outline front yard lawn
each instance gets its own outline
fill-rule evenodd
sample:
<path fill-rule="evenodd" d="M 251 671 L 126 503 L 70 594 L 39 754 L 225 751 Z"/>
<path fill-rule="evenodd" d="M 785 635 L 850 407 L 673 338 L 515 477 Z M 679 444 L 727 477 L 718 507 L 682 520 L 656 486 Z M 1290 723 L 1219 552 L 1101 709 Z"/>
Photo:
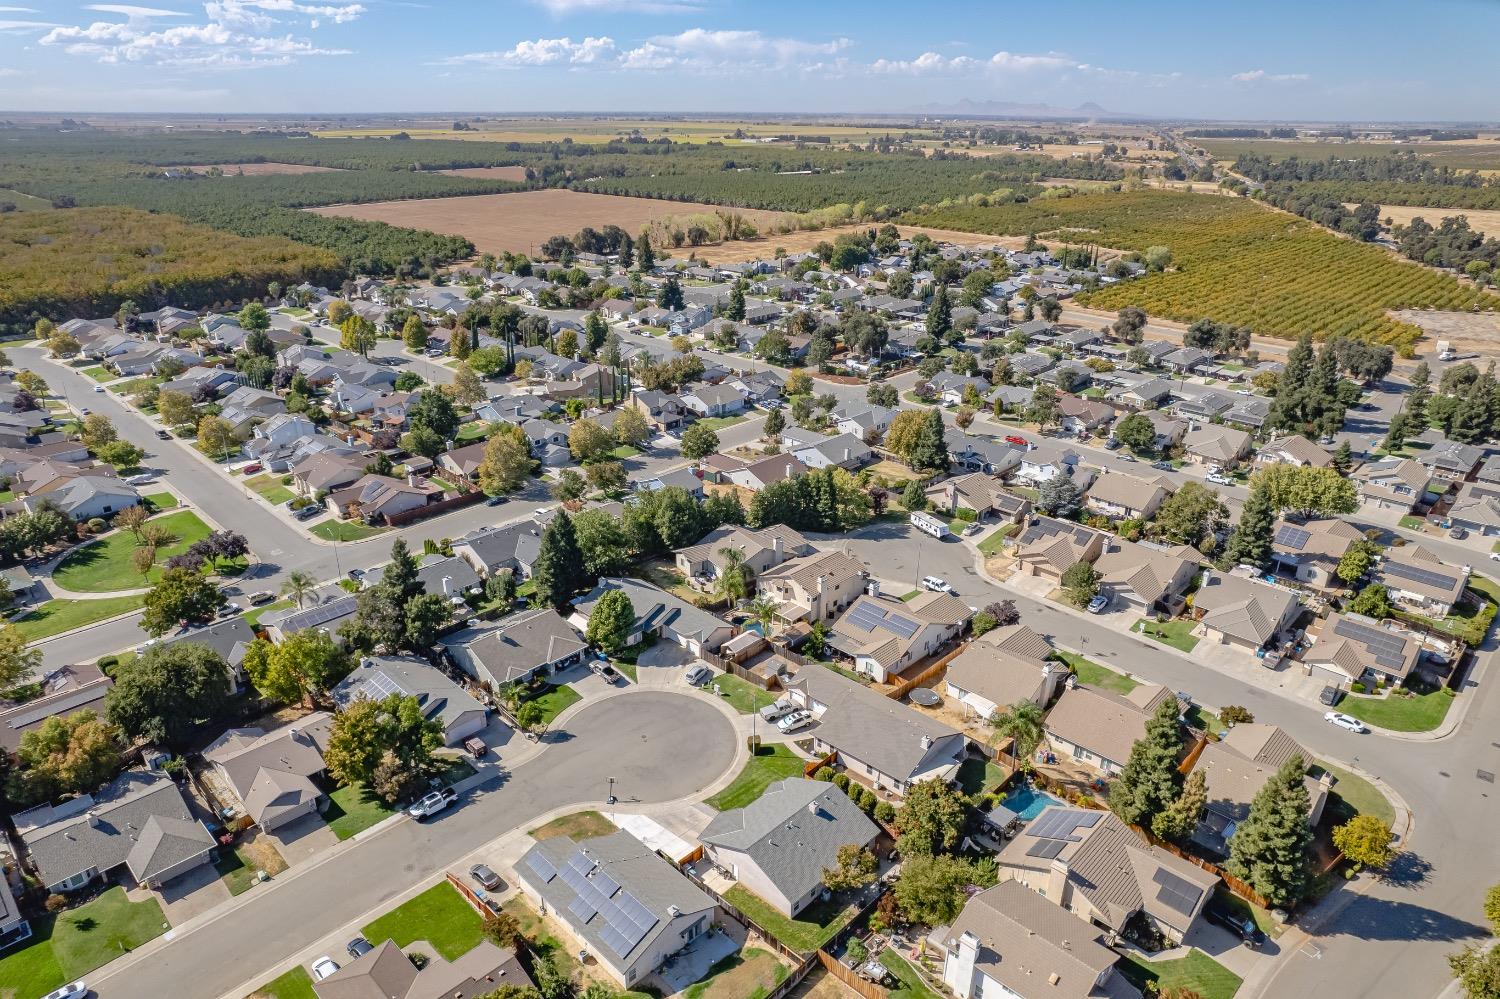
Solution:
<path fill-rule="evenodd" d="M 322 816 L 329 827 L 342 842 L 373 826 L 395 813 L 395 809 L 386 805 L 377 797 L 360 784 L 340 786 L 329 794 L 330 804 Z"/>
<path fill-rule="evenodd" d="M 855 910 L 853 906 L 844 904 L 836 895 L 832 900 L 816 902 L 794 918 L 787 918 L 741 884 L 736 884 L 725 893 L 726 900 L 784 945 L 800 952 L 811 952 L 822 946 L 842 929 L 853 917 Z"/>
<path fill-rule="evenodd" d="M 620 445 L 609 452 L 610 456 L 617 460 L 624 460 L 638 456 L 642 453 L 639 449 L 629 445 Z"/>
<path fill-rule="evenodd" d="M 256 882 L 256 872 L 263 870 L 269 875 L 274 876 L 286 870 L 288 865 L 268 839 L 258 838 L 251 842 L 243 841 L 228 849 L 221 848 L 215 867 L 232 896 L 240 894 L 252 887 Z"/>
<path fill-rule="evenodd" d="M 684 999 L 762 999 L 788 976 L 788 970 L 771 952 L 756 948 L 745 948 L 718 961 L 709 970 L 706 976 L 683 991 Z"/>
<path fill-rule="evenodd" d="M 889 999 L 942 999 L 941 995 L 935 992 L 923 981 L 918 972 L 908 961 L 893 949 L 887 948 L 880 953 L 879 962 L 900 980 L 901 986 L 889 992 Z"/>
<path fill-rule="evenodd" d="M 101 383 L 105 383 L 115 380 L 118 376 L 101 366 L 93 366 L 82 369 L 82 373 Z"/>
<path fill-rule="evenodd" d="M 389 939 L 403 948 L 418 940 L 426 940 L 445 960 L 453 961 L 474 948 L 482 938 L 482 922 L 478 913 L 451 884 L 444 880 L 366 925 L 361 932 L 373 945 Z"/>
<path fill-rule="evenodd" d="M 758 711 L 763 707 L 774 703 L 776 695 L 727 672 L 716 677 L 711 681 L 711 685 L 717 685 L 721 695 L 739 714 L 750 714 Z"/>
<path fill-rule="evenodd" d="M 1368 695 L 1347 694 L 1338 710 L 1371 724 L 1395 731 L 1408 732 L 1426 732 L 1438 727 L 1444 719 L 1454 699 L 1445 687 L 1431 693 L 1405 697 L 1395 694 L 1383 697 Z"/>
<path fill-rule="evenodd" d="M 590 810 L 564 815 L 528 832 L 534 840 L 541 841 L 565 836 L 578 841 L 605 836 L 617 831 L 618 827 L 599 812 Z"/>
<path fill-rule="evenodd" d="M 304 968 L 298 966 L 258 989 L 250 999 L 318 999 L 313 987 L 310 976 Z"/>
<path fill-rule="evenodd" d="M 1285 926 L 1277 923 L 1268 910 L 1261 908 L 1234 894 L 1221 884 L 1216 893 L 1216 898 L 1222 906 L 1239 914 L 1242 918 L 1247 917 L 1253 920 L 1258 928 L 1272 938 L 1280 937 L 1285 932 Z"/>
<path fill-rule="evenodd" d="M 1088 686 L 1125 695 L 1138 686 L 1138 682 L 1123 674 L 1094 662 L 1078 654 L 1057 650 L 1053 654 L 1068 665 L 1077 677 L 1078 682 Z"/>
<path fill-rule="evenodd" d="M 132 564 L 132 557 L 138 546 L 135 536 L 127 531 L 118 531 L 100 540 L 75 550 L 67 555 L 53 572 L 53 578 L 62 588 L 77 592 L 108 592 L 152 585 L 159 576 L 159 570 L 154 569 L 145 580 Z M 191 511 L 181 511 L 152 519 L 148 522 L 166 530 L 177 540 L 157 550 L 157 564 L 183 552 L 195 542 L 209 536 L 210 527 Z"/>
<path fill-rule="evenodd" d="M 260 474 L 246 480 L 244 484 L 254 491 L 268 502 L 274 505 L 280 505 L 296 498 L 296 494 L 281 483 L 281 477 L 274 474 Z"/>
<path fill-rule="evenodd" d="M 268 613 L 293 607 L 293 601 L 285 599 L 250 608 L 244 615 L 245 621 L 252 629 L 256 627 L 261 617 Z"/>
<path fill-rule="evenodd" d="M 1400 527 L 1408 530 L 1420 532 L 1424 530 L 1425 522 L 1424 518 L 1408 515 L 1400 518 L 1399 523 Z"/>
<path fill-rule="evenodd" d="M 1336 778 L 1332 793 L 1336 800 L 1330 803 L 1331 807 L 1343 812 L 1347 818 L 1357 814 L 1372 815 L 1389 825 L 1393 824 L 1395 817 L 1394 810 L 1389 800 L 1372 783 L 1357 775 L 1322 761 L 1315 761 L 1313 767 L 1323 769 Z"/>
<path fill-rule="evenodd" d="M 743 807 L 758 799 L 770 784 L 789 777 L 801 776 L 806 762 L 783 744 L 763 744 L 731 784 L 707 802 L 711 806 L 721 811 Z"/>
<path fill-rule="evenodd" d="M 1197 623 L 1189 620 L 1175 619 L 1162 623 L 1147 619 L 1141 619 L 1132 626 L 1132 631 L 1146 636 L 1187 653 L 1191 653 L 1200 639 L 1190 634 Z"/>
<path fill-rule="evenodd" d="M 94 599 L 55 599 L 47 601 L 14 621 L 23 637 L 30 641 L 37 641 L 142 608 L 144 598 L 142 594 Z"/>
<path fill-rule="evenodd" d="M 704 426 L 713 431 L 717 431 L 746 421 L 750 418 L 745 415 L 735 415 L 731 416 L 702 418 L 695 422 L 695 426 Z"/>
<path fill-rule="evenodd" d="M 325 540 L 344 542 L 360 541 L 384 533 L 388 528 L 374 527 L 359 523 L 334 520 L 321 523 L 310 529 L 310 533 Z"/>
<path fill-rule="evenodd" d="M 163 493 L 147 494 L 142 497 L 143 502 L 151 513 L 158 513 L 173 509 L 180 505 L 178 500 L 171 492 L 161 492 Z"/>
<path fill-rule="evenodd" d="M 978 549 L 987 556 L 999 555 L 1003 550 L 1007 539 L 1018 530 L 1019 525 L 1013 524 L 1006 524 L 994 531 L 978 544 Z"/>
<path fill-rule="evenodd" d="M 1118 967 L 1128 980 L 1143 989 L 1148 982 L 1155 982 L 1159 993 L 1173 989 L 1185 989 L 1205 999 L 1231 999 L 1242 983 L 1242 979 L 1203 952 L 1195 949 L 1184 958 L 1159 962 L 1148 962 L 1126 953 Z"/>
<path fill-rule="evenodd" d="M 540 693 L 526 699 L 538 704 L 542 711 L 542 724 L 548 725 L 568 707 L 581 700 L 581 696 L 572 688 L 566 685 L 545 687 Z"/>
<path fill-rule="evenodd" d="M 130 902 L 122 887 L 115 887 L 77 908 L 32 922 L 34 935 L 26 945 L 0 958 L 0 988 L 13 991 L 14 999 L 37 999 L 67 982 L 76 979 L 164 933 L 164 916 L 159 902 L 153 897 L 141 902 Z"/>

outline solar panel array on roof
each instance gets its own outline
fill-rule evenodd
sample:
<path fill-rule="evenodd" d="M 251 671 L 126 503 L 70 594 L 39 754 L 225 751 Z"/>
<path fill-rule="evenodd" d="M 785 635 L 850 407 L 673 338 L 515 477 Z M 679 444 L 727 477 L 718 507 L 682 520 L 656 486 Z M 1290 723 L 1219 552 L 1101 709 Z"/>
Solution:
<path fill-rule="evenodd" d="M 405 695 L 409 693 L 395 681 L 382 671 L 371 671 L 366 680 L 367 686 L 375 691 L 378 696 L 373 697 L 374 700 L 381 700 L 393 694 Z"/>
<path fill-rule="evenodd" d="M 1066 845 L 1066 841 L 1055 839 L 1040 839 L 1026 851 L 1026 855 L 1043 859 L 1051 859 L 1056 857 Z"/>
<path fill-rule="evenodd" d="M 345 615 L 350 612 L 353 603 L 347 598 L 341 598 L 298 613 L 287 619 L 283 623 L 299 629 L 316 627 Z"/>
<path fill-rule="evenodd" d="M 548 858 L 538 852 L 534 852 L 527 859 L 527 863 L 531 870 L 546 883 L 550 883 L 557 875 L 557 871 Z"/>
<path fill-rule="evenodd" d="M 1427 585 L 1448 589 L 1454 587 L 1458 581 L 1453 575 L 1398 562 L 1387 561 L 1382 565 L 1385 574 Z"/>
<path fill-rule="evenodd" d="M 1203 894 L 1203 890 L 1175 874 L 1164 869 L 1158 869 L 1152 879 L 1159 887 L 1156 899 L 1174 911 L 1184 916 L 1190 916 Z"/>
<path fill-rule="evenodd" d="M 1071 809 L 1051 808 L 1041 814 L 1026 830 L 1027 834 L 1037 838 L 1063 840 L 1078 843 L 1082 839 L 1076 834 L 1079 829 L 1093 828 L 1101 819 L 1103 813 Z"/>
<path fill-rule="evenodd" d="M 1277 531 L 1274 537 L 1274 543 L 1300 551 L 1304 548 L 1311 536 L 1310 532 L 1290 525 L 1283 525 Z"/>
<path fill-rule="evenodd" d="M 885 622 L 886 610 L 867 602 L 859 604 L 850 615 L 850 623 L 864 630 L 873 630 Z"/>
<path fill-rule="evenodd" d="M 1405 663 L 1405 641 L 1401 638 L 1377 628 L 1343 618 L 1334 628 L 1334 634 L 1359 642 L 1367 647 L 1378 665 L 1391 669 L 1400 669 Z"/>
<path fill-rule="evenodd" d="M 885 626 L 903 639 L 909 639 L 918 631 L 919 625 L 914 621 L 898 615 L 892 614 L 887 616 Z"/>

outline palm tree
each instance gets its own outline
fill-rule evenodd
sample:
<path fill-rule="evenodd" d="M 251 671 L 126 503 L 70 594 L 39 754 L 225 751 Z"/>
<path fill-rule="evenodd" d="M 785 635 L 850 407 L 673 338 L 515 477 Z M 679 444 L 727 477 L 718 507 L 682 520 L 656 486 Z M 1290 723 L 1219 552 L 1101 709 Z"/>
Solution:
<path fill-rule="evenodd" d="M 762 597 L 751 602 L 748 609 L 752 619 L 761 625 L 764 634 L 769 634 L 778 610 L 778 605 L 775 601 Z"/>
<path fill-rule="evenodd" d="M 497 700 L 514 713 L 519 706 L 522 698 L 523 686 L 520 682 L 514 681 L 502 685 L 496 693 Z"/>
<path fill-rule="evenodd" d="M 1042 740 L 1044 729 L 1044 714 L 1040 706 L 1030 700 L 1023 700 L 992 716 L 990 722 L 996 733 L 1011 738 L 1011 755 L 1014 766 L 1019 767 L 1021 757 L 1029 758 Z"/>
<path fill-rule="evenodd" d="M 296 602 L 298 609 L 302 608 L 306 598 L 312 595 L 316 587 L 316 582 L 309 574 L 299 571 L 291 572 L 281 589 L 282 595 L 292 598 Z"/>
<path fill-rule="evenodd" d="M 719 572 L 716 585 L 716 596 L 731 604 L 748 596 L 749 581 L 753 576 L 753 571 L 744 561 L 744 555 L 740 550 L 727 546 L 718 550 L 725 560 Z"/>

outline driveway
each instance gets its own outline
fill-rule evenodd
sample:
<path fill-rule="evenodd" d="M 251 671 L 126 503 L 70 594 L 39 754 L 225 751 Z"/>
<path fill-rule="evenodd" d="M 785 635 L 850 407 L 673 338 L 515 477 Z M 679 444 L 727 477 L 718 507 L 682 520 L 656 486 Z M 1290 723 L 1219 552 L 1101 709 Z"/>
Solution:
<path fill-rule="evenodd" d="M 212 864 L 206 864 L 167 883 L 154 892 L 161 903 L 167 921 L 174 927 L 229 900 L 231 896 L 219 873 Z"/>
<path fill-rule="evenodd" d="M 637 661 L 638 683 L 644 687 L 665 687 L 679 684 L 684 667 L 698 659 L 693 654 L 671 642 L 659 641 L 655 645 L 643 651 Z"/>
<path fill-rule="evenodd" d="M 337 845 L 339 840 L 319 815 L 314 814 L 301 817 L 265 835 L 291 868 Z"/>

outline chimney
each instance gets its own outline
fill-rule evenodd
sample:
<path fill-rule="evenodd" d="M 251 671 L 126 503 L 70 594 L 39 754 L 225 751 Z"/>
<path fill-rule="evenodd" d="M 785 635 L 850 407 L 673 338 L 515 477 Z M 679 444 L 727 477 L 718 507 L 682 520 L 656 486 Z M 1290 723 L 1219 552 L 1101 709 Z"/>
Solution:
<path fill-rule="evenodd" d="M 945 962 L 943 980 L 959 999 L 971 999 L 977 992 L 975 967 L 979 942 L 976 936 L 971 932 L 964 932 L 949 948 L 949 954 Z"/>
<path fill-rule="evenodd" d="M 1055 986 L 1060 982 L 1060 974 L 1054 972 L 1049 975 L 1049 984 Z"/>
<path fill-rule="evenodd" d="M 87 812 L 87 820 L 89 825 L 95 828 L 99 828 L 101 824 L 98 814 L 96 811 L 91 810 Z"/>
<path fill-rule="evenodd" d="M 851 457 L 851 450 L 846 446 L 843 450 L 843 462 L 848 463 Z"/>
<path fill-rule="evenodd" d="M 415 487 L 418 485 L 416 472 L 409 472 L 406 478 L 408 486 Z"/>
<path fill-rule="evenodd" d="M 1064 860 L 1054 857 L 1047 872 L 1045 888 L 1045 896 L 1051 901 L 1064 908 L 1069 908 L 1071 895 L 1068 877 L 1068 865 Z"/>
<path fill-rule="evenodd" d="M 879 597 L 881 592 L 880 584 L 878 580 L 872 578 L 868 580 L 866 590 L 867 594 L 873 597 Z"/>
<path fill-rule="evenodd" d="M 817 586 L 816 591 L 819 598 L 820 602 L 825 593 L 826 577 L 825 575 L 819 575 L 817 578 Z"/>
<path fill-rule="evenodd" d="M 680 909 L 677 905 L 673 904 L 667 907 L 668 917 L 675 918 L 682 914 Z"/>
<path fill-rule="evenodd" d="M 774 554 L 778 565 L 781 562 L 783 557 L 783 540 L 778 532 L 773 538 L 772 545 Z"/>
<path fill-rule="evenodd" d="M 921 748 L 925 750 L 931 749 L 933 744 L 933 739 L 928 735 L 923 734 L 920 740 Z"/>

